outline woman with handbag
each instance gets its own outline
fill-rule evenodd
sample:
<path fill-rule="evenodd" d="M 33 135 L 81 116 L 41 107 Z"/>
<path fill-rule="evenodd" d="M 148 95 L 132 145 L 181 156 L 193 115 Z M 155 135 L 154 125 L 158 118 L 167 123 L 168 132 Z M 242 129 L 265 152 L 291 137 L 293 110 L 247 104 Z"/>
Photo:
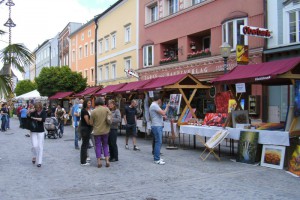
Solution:
<path fill-rule="evenodd" d="M 36 103 L 34 107 L 34 111 L 30 113 L 30 120 L 31 118 L 30 127 L 31 135 L 32 147 L 32 151 L 33 155 L 32 162 L 34 165 L 37 161 L 37 167 L 41 167 L 43 154 L 44 136 L 44 124 L 46 117 L 46 113 L 43 109 L 43 105 L 39 102 L 37 103 Z"/>

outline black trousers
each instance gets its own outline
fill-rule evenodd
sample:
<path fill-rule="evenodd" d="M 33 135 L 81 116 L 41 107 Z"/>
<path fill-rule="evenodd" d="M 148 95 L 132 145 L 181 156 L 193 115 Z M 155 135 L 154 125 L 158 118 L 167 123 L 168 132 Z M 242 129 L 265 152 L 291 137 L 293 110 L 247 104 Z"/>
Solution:
<path fill-rule="evenodd" d="M 82 128 L 81 134 L 82 142 L 80 154 L 80 158 L 81 164 L 85 164 L 86 162 L 87 156 L 87 152 L 89 145 L 89 141 L 91 132 L 90 129 L 88 129 Z"/>
<path fill-rule="evenodd" d="M 114 159 L 118 160 L 118 151 L 117 140 L 117 136 L 118 134 L 117 129 L 111 129 L 109 133 L 108 143 L 109 145 L 110 159 Z"/>

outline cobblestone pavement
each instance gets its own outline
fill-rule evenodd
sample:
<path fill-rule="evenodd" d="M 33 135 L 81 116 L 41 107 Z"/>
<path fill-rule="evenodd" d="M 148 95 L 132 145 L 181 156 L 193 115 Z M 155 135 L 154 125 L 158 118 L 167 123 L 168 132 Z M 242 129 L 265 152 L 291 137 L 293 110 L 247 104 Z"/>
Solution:
<path fill-rule="evenodd" d="M 53 200 L 60 199 L 124 199 L 128 200 L 135 199 L 145 200 L 178 199 L 182 200 L 191 199 L 298 199 L 300 179 L 287 174 L 284 170 L 279 170 L 231 162 L 229 156 L 223 156 L 220 162 L 211 156 L 204 162 L 199 159 L 200 150 L 187 149 L 171 150 L 166 150 L 164 144 L 162 148 L 163 157 L 166 162 L 164 166 L 154 164 L 151 152 L 151 141 L 143 138 L 138 138 L 138 145 L 142 151 L 137 152 L 132 150 L 132 144 L 130 150 L 124 149 L 124 136 L 118 136 L 119 154 L 119 161 L 112 163 L 110 168 L 97 168 L 94 150 L 90 148 L 91 166 L 79 166 L 79 151 L 74 149 L 74 129 L 66 125 L 64 137 L 60 139 L 45 139 L 43 164 L 40 169 L 31 163 L 31 145 L 30 138 L 25 137 L 27 130 L 19 129 L 17 119 L 11 119 L 11 129 L 4 133 L 0 133 L 0 167 L 0 200 L 17 199 L 49 199 Z"/>

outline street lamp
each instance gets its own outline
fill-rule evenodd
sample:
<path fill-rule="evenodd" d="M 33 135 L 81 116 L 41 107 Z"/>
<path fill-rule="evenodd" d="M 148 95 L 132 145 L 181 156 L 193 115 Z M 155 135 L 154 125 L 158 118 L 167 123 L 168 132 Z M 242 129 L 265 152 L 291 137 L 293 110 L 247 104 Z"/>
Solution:
<path fill-rule="evenodd" d="M 224 72 L 226 75 L 227 71 L 227 61 L 229 56 L 231 52 L 231 47 L 228 43 L 224 42 L 220 47 L 221 56 L 224 58 Z M 224 91 L 226 91 L 226 84 L 224 84 Z"/>

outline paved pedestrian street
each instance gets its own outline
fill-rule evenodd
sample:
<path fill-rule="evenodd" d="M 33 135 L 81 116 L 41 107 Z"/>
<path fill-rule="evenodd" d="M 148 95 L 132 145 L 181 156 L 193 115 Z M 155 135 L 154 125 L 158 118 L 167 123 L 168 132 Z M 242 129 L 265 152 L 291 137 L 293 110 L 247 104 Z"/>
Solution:
<path fill-rule="evenodd" d="M 165 165 L 154 164 L 151 152 L 151 141 L 139 137 L 137 143 L 142 151 L 132 151 L 132 144 L 129 151 L 124 148 L 124 135 L 118 136 L 119 154 L 119 161 L 111 163 L 111 167 L 97 168 L 94 150 L 90 148 L 91 166 L 80 166 L 79 151 L 74 149 L 74 129 L 66 125 L 64 137 L 60 139 L 45 139 L 43 163 L 41 169 L 31 163 L 31 139 L 25 136 L 27 130 L 19 129 L 17 119 L 11 119 L 11 129 L 4 133 L 0 133 L 0 200 L 19 199 L 47 199 L 51 200 L 62 199 L 105 199 L 148 200 L 177 199 L 181 200 L 192 199 L 298 199 L 300 179 L 292 176 L 283 170 L 279 170 L 232 162 L 228 156 L 223 155 L 220 162 L 211 156 L 205 162 L 199 159 L 200 150 L 188 148 L 176 150 L 165 150 L 165 143 L 162 148 L 163 157 L 166 163 Z"/>

